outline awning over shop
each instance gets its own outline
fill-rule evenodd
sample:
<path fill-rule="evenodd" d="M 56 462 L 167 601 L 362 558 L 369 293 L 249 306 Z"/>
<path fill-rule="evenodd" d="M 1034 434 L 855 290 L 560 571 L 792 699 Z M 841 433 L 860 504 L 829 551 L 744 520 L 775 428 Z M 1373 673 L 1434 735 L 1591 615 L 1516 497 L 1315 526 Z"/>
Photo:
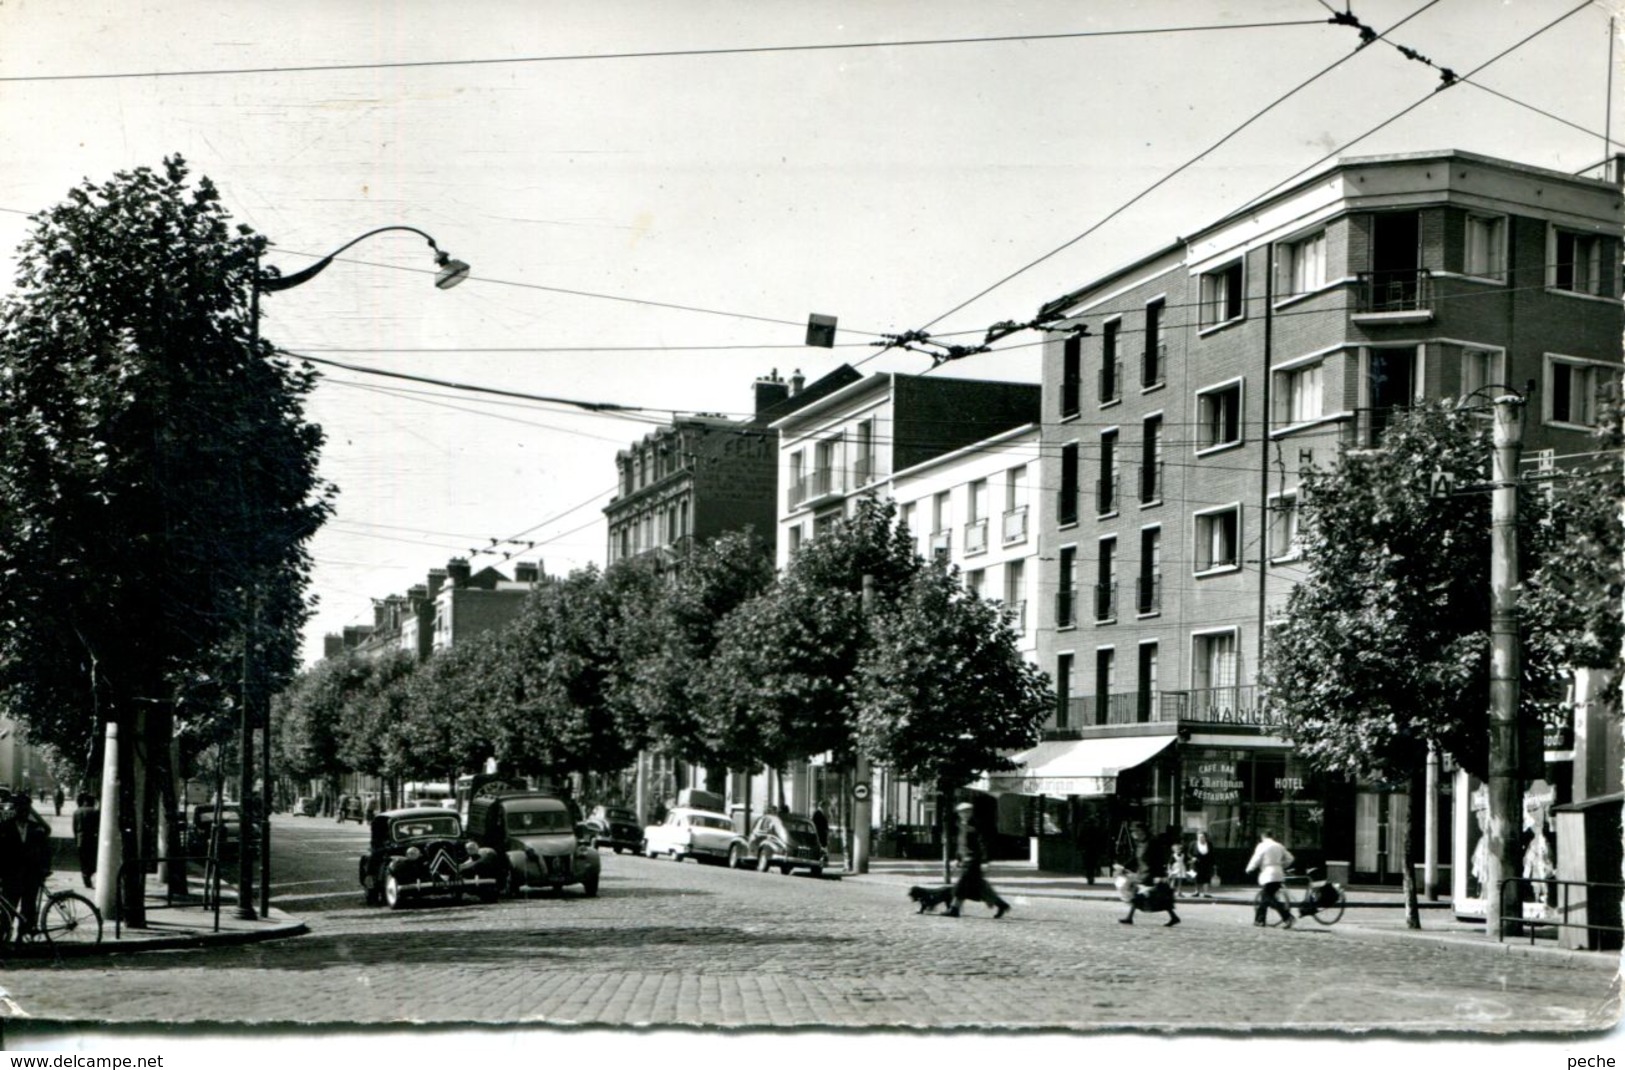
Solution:
<path fill-rule="evenodd" d="M 1115 791 L 1117 774 L 1146 762 L 1173 744 L 1173 735 L 1132 736 L 1046 742 L 1011 757 L 1020 767 L 1012 772 L 991 774 L 988 778 L 990 791 L 1055 796 L 1093 796 L 1110 795 Z"/>

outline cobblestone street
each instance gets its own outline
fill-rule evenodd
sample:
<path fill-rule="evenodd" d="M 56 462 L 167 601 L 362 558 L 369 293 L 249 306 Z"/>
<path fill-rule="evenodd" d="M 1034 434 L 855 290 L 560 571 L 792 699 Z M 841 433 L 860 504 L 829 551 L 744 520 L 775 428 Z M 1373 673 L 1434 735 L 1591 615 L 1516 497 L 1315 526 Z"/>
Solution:
<path fill-rule="evenodd" d="M 286 906 L 309 923 L 308 936 L 251 946 L 32 965 L 6 970 L 4 991 L 22 1016 L 60 1021 L 549 1023 L 607 1025 L 1013 1027 L 1083 1029 L 1180 1027 L 1301 1031 L 1324 1028 L 1486 1034 L 1604 1029 L 1618 1016 L 1612 959 L 1525 955 L 1361 932 L 1357 926 L 1254 929 L 1244 906 L 1201 903 L 1182 906 L 1183 925 L 1165 929 L 1158 914 L 1122 927 L 1113 902 L 1017 896 L 1013 913 L 999 922 L 977 905 L 958 920 L 914 913 L 900 886 L 871 880 L 825 880 L 724 870 L 605 853 L 603 891 L 595 901 L 574 894 L 487 905 L 425 906 L 399 912 L 364 907 L 350 888 Z"/>

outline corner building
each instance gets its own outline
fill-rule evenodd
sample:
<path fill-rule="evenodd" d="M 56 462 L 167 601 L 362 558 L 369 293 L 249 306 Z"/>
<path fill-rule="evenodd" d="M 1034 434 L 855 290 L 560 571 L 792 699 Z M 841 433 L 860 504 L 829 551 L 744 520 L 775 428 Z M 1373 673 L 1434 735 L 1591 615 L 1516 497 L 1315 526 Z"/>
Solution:
<path fill-rule="evenodd" d="M 1110 856 L 1110 842 L 1131 817 L 1187 835 L 1204 828 L 1218 847 L 1220 878 L 1236 881 L 1258 828 L 1276 828 L 1307 866 L 1328 862 L 1352 880 L 1398 882 L 1403 824 L 1434 830 L 1439 858 L 1461 861 L 1465 844 L 1451 844 L 1450 793 L 1469 794 L 1465 776 L 1442 775 L 1428 800 L 1318 776 L 1294 751 L 1254 686 L 1262 649 L 1293 585 L 1305 576 L 1297 545 L 1297 488 L 1305 468 L 1333 465 L 1340 450 L 1378 448 L 1393 413 L 1426 398 L 1489 405 L 1490 385 L 1532 386 L 1523 456 L 1550 459 L 1588 451 L 1600 386 L 1621 369 L 1620 186 L 1457 151 L 1350 159 L 1064 295 L 1044 308 L 1083 331 L 1055 339 L 1044 350 L 1039 664 L 1056 680 L 1055 715 L 1019 772 L 992 778 L 992 788 L 1036 797 L 1039 860 L 1061 869 Z M 1545 757 L 1559 797 L 1574 757 L 1554 738 Z"/>

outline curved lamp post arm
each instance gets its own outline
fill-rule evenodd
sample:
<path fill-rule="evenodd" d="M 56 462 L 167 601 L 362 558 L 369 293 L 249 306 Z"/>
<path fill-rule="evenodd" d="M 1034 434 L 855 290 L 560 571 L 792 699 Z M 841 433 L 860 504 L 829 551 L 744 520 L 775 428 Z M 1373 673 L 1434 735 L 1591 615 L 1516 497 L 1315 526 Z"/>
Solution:
<path fill-rule="evenodd" d="M 420 229 L 405 225 L 389 225 L 366 232 L 351 240 L 310 266 L 292 274 L 273 278 L 256 275 L 256 291 L 270 293 L 290 289 L 309 281 L 328 267 L 336 257 L 360 242 L 377 234 L 392 231 L 407 231 L 421 236 L 435 252 L 435 262 L 440 269 L 434 282 L 438 288 L 449 289 L 467 278 L 470 269 L 467 263 L 452 258 L 440 248 L 432 237 Z"/>

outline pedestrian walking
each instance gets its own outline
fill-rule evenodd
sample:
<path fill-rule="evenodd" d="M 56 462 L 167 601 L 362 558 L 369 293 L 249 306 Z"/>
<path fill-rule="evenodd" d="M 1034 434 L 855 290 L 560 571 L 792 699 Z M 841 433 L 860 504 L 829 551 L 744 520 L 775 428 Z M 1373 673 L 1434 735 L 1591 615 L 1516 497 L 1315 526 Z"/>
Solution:
<path fill-rule="evenodd" d="M 821 798 L 815 805 L 812 820 L 821 849 L 827 853 L 829 841 L 830 823 L 826 812 L 827 800 Z"/>
<path fill-rule="evenodd" d="M 958 803 L 955 808 L 959 819 L 959 828 L 956 853 L 960 869 L 954 888 L 954 898 L 946 914 L 957 918 L 964 901 L 976 899 L 996 909 L 995 918 L 1001 918 L 1010 910 L 1010 905 L 1000 897 L 982 873 L 987 859 L 987 851 L 982 837 L 973 820 L 974 808 L 969 801 Z"/>
<path fill-rule="evenodd" d="M 1276 897 L 1284 883 L 1286 867 L 1294 862 L 1292 853 L 1273 838 L 1272 830 L 1264 829 L 1259 832 L 1259 842 L 1244 872 L 1251 873 L 1257 870 L 1260 889 L 1255 905 L 1254 926 L 1262 927 L 1267 924 L 1268 909 L 1273 905 L 1281 916 L 1283 925 L 1289 929 L 1293 923 L 1290 908 Z"/>
<path fill-rule="evenodd" d="M 32 931 L 36 924 L 38 894 L 50 869 L 50 827 L 44 818 L 33 810 L 31 796 L 24 791 L 11 796 L 12 816 L 0 822 L 0 891 L 18 910 L 26 930 Z"/>
<path fill-rule="evenodd" d="M 1194 895 L 1204 898 L 1212 898 L 1211 889 L 1215 871 L 1215 862 L 1212 846 L 1207 831 L 1198 831 L 1188 853 L 1194 884 Z"/>
<path fill-rule="evenodd" d="M 65 799 L 65 794 L 59 783 L 54 792 L 53 797 L 55 816 L 61 816 L 62 809 Z"/>
<path fill-rule="evenodd" d="M 100 816 L 96 797 L 90 793 L 80 793 L 76 798 L 76 809 L 72 817 L 72 827 L 83 883 L 86 888 L 93 888 L 97 862 Z"/>
<path fill-rule="evenodd" d="M 1170 927 L 1180 924 L 1172 888 L 1162 876 L 1167 863 L 1163 843 L 1153 840 L 1145 823 L 1137 821 L 1129 826 L 1129 852 L 1127 860 L 1115 868 L 1114 873 L 1120 896 L 1129 904 L 1128 914 L 1119 920 L 1120 924 L 1132 925 L 1135 912 L 1166 913 L 1170 916 L 1164 927 Z"/>

